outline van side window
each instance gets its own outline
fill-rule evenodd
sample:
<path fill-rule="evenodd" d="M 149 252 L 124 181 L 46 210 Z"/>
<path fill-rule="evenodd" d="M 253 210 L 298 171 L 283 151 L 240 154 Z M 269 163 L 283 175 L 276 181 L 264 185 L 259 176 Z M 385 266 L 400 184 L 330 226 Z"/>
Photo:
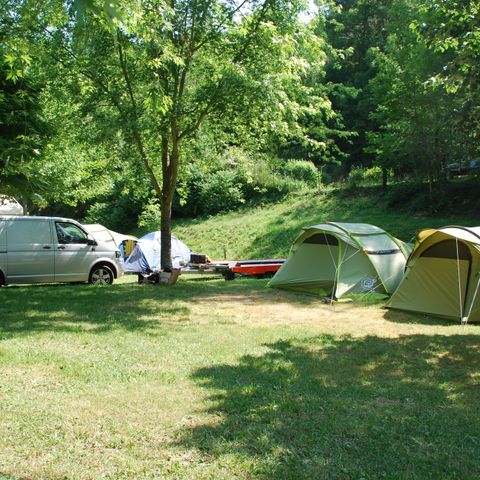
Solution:
<path fill-rule="evenodd" d="M 55 223 L 58 242 L 62 244 L 86 244 L 88 239 L 87 234 L 77 226 L 73 224 L 65 222 L 57 222 Z"/>
<path fill-rule="evenodd" d="M 52 244 L 52 237 L 50 227 L 50 223 L 47 221 L 34 219 L 32 220 L 28 220 L 8 221 L 8 226 L 7 230 L 8 242 L 11 244 Z"/>

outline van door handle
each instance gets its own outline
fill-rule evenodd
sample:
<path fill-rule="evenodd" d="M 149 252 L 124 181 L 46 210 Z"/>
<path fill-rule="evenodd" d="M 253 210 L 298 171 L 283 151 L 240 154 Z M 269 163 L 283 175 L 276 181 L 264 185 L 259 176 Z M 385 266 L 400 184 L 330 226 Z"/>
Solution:
<path fill-rule="evenodd" d="M 64 248 L 66 247 L 61 245 L 56 248 L 59 250 L 61 250 L 66 249 Z"/>
<path fill-rule="evenodd" d="M 47 245 L 43 246 L 43 249 L 51 249 L 51 246 Z"/>

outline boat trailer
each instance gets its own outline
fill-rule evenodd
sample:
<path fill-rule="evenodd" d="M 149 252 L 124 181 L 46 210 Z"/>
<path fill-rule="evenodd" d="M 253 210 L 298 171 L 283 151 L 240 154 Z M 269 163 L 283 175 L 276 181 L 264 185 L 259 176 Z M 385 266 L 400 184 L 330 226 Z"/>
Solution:
<path fill-rule="evenodd" d="M 202 263 L 197 263 L 191 262 L 180 272 L 183 274 L 218 274 L 223 276 L 227 280 L 233 280 L 238 276 L 261 278 L 269 278 L 273 276 L 286 260 L 282 258 L 280 259 L 265 259 L 243 260 L 234 260 L 214 261 Z"/>

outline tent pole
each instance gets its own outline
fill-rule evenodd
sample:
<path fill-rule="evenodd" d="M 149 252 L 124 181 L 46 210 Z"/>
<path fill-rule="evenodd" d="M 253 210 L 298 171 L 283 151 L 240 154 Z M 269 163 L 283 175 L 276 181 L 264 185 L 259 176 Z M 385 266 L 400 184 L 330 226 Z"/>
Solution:
<path fill-rule="evenodd" d="M 459 251 L 458 238 L 456 238 L 456 244 L 457 264 L 457 274 L 459 297 L 460 317 L 461 323 L 463 323 L 463 309 L 462 294 L 461 287 L 460 270 L 459 255 Z"/>
<path fill-rule="evenodd" d="M 337 271 L 339 267 L 335 266 L 335 262 L 334 257 L 331 250 L 327 235 L 325 232 L 324 234 L 327 246 L 333 265 L 335 269 L 335 274 L 333 287 L 331 296 L 330 303 L 333 303 L 334 295 L 336 288 L 336 281 Z M 341 249 L 340 242 L 339 240 L 339 242 L 339 253 Z"/>
<path fill-rule="evenodd" d="M 334 288 L 332 292 L 332 297 L 331 301 L 333 302 L 334 295 L 334 291 L 336 294 L 336 290 L 338 285 L 341 272 L 341 268 L 343 265 L 347 251 L 347 245 L 344 241 L 342 244 L 339 240 L 338 260 L 337 265 L 337 266 L 335 270 L 335 275 Z M 358 251 L 354 253 L 358 253 Z"/>
<path fill-rule="evenodd" d="M 477 276 L 479 277 L 475 291 L 471 301 L 470 307 L 468 313 L 465 317 L 462 317 L 462 324 L 464 325 L 469 322 L 468 321 L 471 314 L 474 303 L 477 296 L 478 291 L 480 286 L 480 272 L 477 272 Z"/>
<path fill-rule="evenodd" d="M 337 261 L 337 265 L 335 269 L 335 275 L 331 298 L 331 303 L 333 303 L 333 300 L 335 296 L 336 290 L 338 285 L 338 281 L 340 273 L 341 263 L 341 255 L 343 246 L 341 242 L 339 240 L 338 256 Z"/>

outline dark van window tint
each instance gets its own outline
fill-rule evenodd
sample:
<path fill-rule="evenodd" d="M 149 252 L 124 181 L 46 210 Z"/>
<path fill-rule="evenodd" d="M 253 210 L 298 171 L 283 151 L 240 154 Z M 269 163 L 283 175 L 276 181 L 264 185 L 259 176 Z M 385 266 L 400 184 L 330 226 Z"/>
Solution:
<path fill-rule="evenodd" d="M 457 259 L 457 242 L 454 240 L 444 240 L 430 247 L 426 250 L 419 256 L 423 257 L 446 258 L 449 259 Z M 469 249 L 463 242 L 459 241 L 458 244 L 458 258 L 464 260 L 471 260 L 471 254 Z"/>
<path fill-rule="evenodd" d="M 332 235 L 327 234 L 323 233 L 313 234 L 312 236 L 307 238 L 303 243 L 308 244 L 318 244 L 323 245 L 338 246 L 338 242 L 337 238 Z"/>
<path fill-rule="evenodd" d="M 83 244 L 87 243 L 88 238 L 86 233 L 75 225 L 69 223 L 63 222 L 56 222 L 56 231 L 59 243 L 66 244 Z"/>

